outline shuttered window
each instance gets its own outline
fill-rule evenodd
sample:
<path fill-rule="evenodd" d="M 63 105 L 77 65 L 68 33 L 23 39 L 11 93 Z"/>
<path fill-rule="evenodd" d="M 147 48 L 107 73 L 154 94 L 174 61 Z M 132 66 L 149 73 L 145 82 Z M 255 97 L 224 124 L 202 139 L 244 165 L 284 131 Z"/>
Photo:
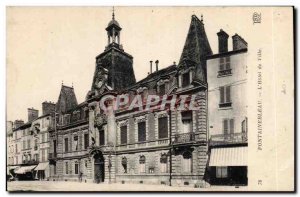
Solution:
<path fill-rule="evenodd" d="M 223 122 L 223 132 L 225 135 L 229 134 L 234 133 L 234 119 L 224 119 Z"/>
<path fill-rule="evenodd" d="M 73 141 L 73 150 L 76 151 L 78 150 L 78 136 L 74 136 Z"/>
<path fill-rule="evenodd" d="M 146 141 L 146 127 L 145 122 L 139 122 L 138 125 L 138 142 L 141 142 Z"/>
<path fill-rule="evenodd" d="M 104 130 L 100 130 L 99 133 L 99 139 L 100 137 L 99 141 L 99 145 L 105 145 L 105 139 Z"/>
<path fill-rule="evenodd" d="M 158 133 L 159 131 L 158 135 L 159 139 L 166 138 L 168 137 L 168 122 L 167 117 L 162 117 L 158 119 Z"/>
<path fill-rule="evenodd" d="M 65 174 L 68 174 L 68 162 L 65 162 Z"/>
<path fill-rule="evenodd" d="M 127 144 L 127 125 L 123 126 L 121 126 L 120 129 L 121 140 L 121 144 Z"/>
<path fill-rule="evenodd" d="M 79 164 L 77 163 L 75 163 L 75 174 L 79 174 Z"/>
<path fill-rule="evenodd" d="M 230 103 L 231 101 L 231 86 L 221 86 L 220 89 L 220 101 L 221 105 L 223 103 Z"/>
<path fill-rule="evenodd" d="M 230 56 L 226 57 L 220 58 L 220 68 L 219 66 L 220 71 L 227 70 L 231 69 L 230 68 Z"/>

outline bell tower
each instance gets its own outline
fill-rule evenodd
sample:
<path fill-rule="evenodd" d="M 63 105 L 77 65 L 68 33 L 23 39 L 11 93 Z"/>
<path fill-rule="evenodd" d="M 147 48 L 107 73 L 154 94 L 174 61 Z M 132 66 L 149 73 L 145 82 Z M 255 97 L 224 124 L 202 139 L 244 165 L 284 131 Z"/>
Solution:
<path fill-rule="evenodd" d="M 118 91 L 123 90 L 128 87 L 136 83 L 133 67 L 133 57 L 129 54 L 124 51 L 123 47 L 120 42 L 120 35 L 122 28 L 118 22 L 115 18 L 115 13 L 113 8 L 112 18 L 105 30 L 107 31 L 107 44 L 104 51 L 96 57 L 96 67 L 95 71 L 92 85 L 91 90 L 91 94 L 95 93 L 95 95 L 101 94 L 107 89 Z"/>

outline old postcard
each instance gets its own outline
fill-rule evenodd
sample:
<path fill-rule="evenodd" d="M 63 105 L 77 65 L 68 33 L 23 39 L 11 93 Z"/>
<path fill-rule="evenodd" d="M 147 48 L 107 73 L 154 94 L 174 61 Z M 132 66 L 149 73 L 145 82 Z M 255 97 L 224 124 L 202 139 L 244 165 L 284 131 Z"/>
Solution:
<path fill-rule="evenodd" d="M 111 7 L 7 7 L 7 99 L 7 144 L 6 152 L 7 191 L 93 191 L 97 192 L 110 191 L 178 191 L 191 192 L 240 191 L 282 191 L 291 192 L 295 190 L 294 81 L 294 7 Z"/>

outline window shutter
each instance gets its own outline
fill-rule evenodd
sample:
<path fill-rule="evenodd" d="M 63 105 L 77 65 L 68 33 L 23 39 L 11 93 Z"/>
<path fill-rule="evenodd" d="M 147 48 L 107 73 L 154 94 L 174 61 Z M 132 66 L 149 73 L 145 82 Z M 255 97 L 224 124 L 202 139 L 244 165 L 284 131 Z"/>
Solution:
<path fill-rule="evenodd" d="M 230 133 L 234 133 L 234 119 L 230 119 Z"/>
<path fill-rule="evenodd" d="M 226 89 L 226 103 L 227 103 L 231 102 L 230 93 L 231 90 L 229 89 L 231 89 L 230 86 L 227 86 Z"/>
<path fill-rule="evenodd" d="M 166 138 L 168 137 L 168 124 L 167 117 L 162 117 L 158 119 L 159 135 L 159 139 Z"/>
<path fill-rule="evenodd" d="M 226 70 L 230 69 L 230 56 L 228 57 L 226 57 Z"/>
<path fill-rule="evenodd" d="M 220 58 L 219 60 L 220 60 L 219 64 L 220 62 L 220 71 L 224 70 L 224 58 Z"/>
<path fill-rule="evenodd" d="M 223 121 L 223 131 L 225 135 L 228 134 L 228 121 L 229 120 L 225 119 Z"/>
<path fill-rule="evenodd" d="M 220 103 L 224 103 L 224 87 L 222 87 L 224 86 L 220 87 Z"/>

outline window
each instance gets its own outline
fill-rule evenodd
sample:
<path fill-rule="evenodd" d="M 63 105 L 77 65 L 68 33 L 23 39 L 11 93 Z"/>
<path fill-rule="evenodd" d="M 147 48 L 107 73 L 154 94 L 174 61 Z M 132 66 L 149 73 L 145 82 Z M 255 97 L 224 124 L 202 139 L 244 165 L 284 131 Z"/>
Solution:
<path fill-rule="evenodd" d="M 161 84 L 159 87 L 159 95 L 161 96 L 165 95 L 165 84 Z"/>
<path fill-rule="evenodd" d="M 192 127 L 192 111 L 185 111 L 187 112 L 183 112 L 181 113 L 182 117 L 182 127 L 183 125 L 182 129 L 183 129 L 182 133 L 189 133 L 193 132 Z"/>
<path fill-rule="evenodd" d="M 34 141 L 34 150 L 37 150 L 38 148 L 38 140 L 36 138 Z"/>
<path fill-rule="evenodd" d="M 54 164 L 53 167 L 53 173 L 56 174 L 56 164 Z"/>
<path fill-rule="evenodd" d="M 45 134 L 46 133 L 42 134 L 42 143 L 45 142 Z"/>
<path fill-rule="evenodd" d="M 18 153 L 18 144 L 16 144 L 15 148 L 15 152 Z"/>
<path fill-rule="evenodd" d="M 76 151 L 78 150 L 78 136 L 74 136 L 73 146 L 73 150 Z"/>
<path fill-rule="evenodd" d="M 65 174 L 68 174 L 68 162 L 65 162 Z"/>
<path fill-rule="evenodd" d="M 126 144 L 127 142 L 127 125 L 123 126 L 121 126 L 120 129 L 121 140 L 121 144 Z"/>
<path fill-rule="evenodd" d="M 221 87 L 220 88 L 220 102 L 219 107 L 230 107 L 231 105 L 231 86 L 223 86 Z"/>
<path fill-rule="evenodd" d="M 88 148 L 89 144 L 89 134 L 87 133 L 85 134 L 84 135 L 84 149 L 86 150 Z"/>
<path fill-rule="evenodd" d="M 79 174 L 79 165 L 76 161 L 75 166 L 75 174 Z"/>
<path fill-rule="evenodd" d="M 183 160 L 182 164 L 183 166 L 182 165 L 183 172 L 190 173 L 192 173 L 192 154 L 190 152 L 186 152 L 184 153 L 183 154 Z"/>
<path fill-rule="evenodd" d="M 146 141 L 146 126 L 145 122 L 139 122 L 138 125 L 138 142 L 141 142 Z"/>
<path fill-rule="evenodd" d="M 65 152 L 66 152 L 70 151 L 68 149 L 68 138 L 65 138 L 64 141 L 65 148 Z"/>
<path fill-rule="evenodd" d="M 34 156 L 34 160 L 36 161 L 40 161 L 39 160 L 38 154 L 35 154 Z"/>
<path fill-rule="evenodd" d="M 155 169 L 152 165 L 152 167 L 149 167 L 149 173 L 152 174 L 153 174 Z"/>
<path fill-rule="evenodd" d="M 182 86 L 183 88 L 189 86 L 190 84 L 190 73 L 188 72 L 183 74 L 182 75 Z"/>
<path fill-rule="evenodd" d="M 229 70 L 230 68 L 230 56 L 226 57 L 220 58 L 220 65 L 219 69 L 220 71 Z"/>
<path fill-rule="evenodd" d="M 29 138 L 27 141 L 27 147 L 29 150 L 31 146 L 31 142 Z"/>
<path fill-rule="evenodd" d="M 26 141 L 24 139 L 23 144 L 23 149 L 26 149 Z"/>
<path fill-rule="evenodd" d="M 242 126 L 241 124 L 242 128 L 240 129 L 242 129 L 242 133 L 247 133 L 247 128 L 248 130 L 247 125 L 247 118 L 246 116 L 245 120 L 242 121 Z"/>
<path fill-rule="evenodd" d="M 99 145 L 105 145 L 105 139 L 104 130 L 100 130 L 99 133 Z"/>
<path fill-rule="evenodd" d="M 159 139 L 167 138 L 168 136 L 168 121 L 167 117 L 160 117 L 162 118 L 158 118 L 158 135 Z"/>
<path fill-rule="evenodd" d="M 216 178 L 227 178 L 228 176 L 228 169 L 225 165 L 225 167 L 218 167 L 217 165 L 216 170 Z"/>
<path fill-rule="evenodd" d="M 227 136 L 228 135 L 233 134 L 234 132 L 234 119 L 223 119 L 223 133 L 225 136 L 226 138 Z"/>
<path fill-rule="evenodd" d="M 125 174 L 126 172 L 127 174 L 127 159 L 128 158 L 124 157 L 122 159 L 122 166 Z"/>
<path fill-rule="evenodd" d="M 53 140 L 53 149 L 54 151 L 53 150 L 55 157 L 56 155 L 56 140 Z"/>
<path fill-rule="evenodd" d="M 140 167 L 139 165 L 140 169 L 139 167 L 140 173 L 145 173 L 146 172 L 145 163 L 145 156 L 143 155 L 141 156 L 140 157 L 139 161 Z"/>
<path fill-rule="evenodd" d="M 162 154 L 160 160 L 160 169 L 161 173 L 167 173 L 167 154 Z"/>

